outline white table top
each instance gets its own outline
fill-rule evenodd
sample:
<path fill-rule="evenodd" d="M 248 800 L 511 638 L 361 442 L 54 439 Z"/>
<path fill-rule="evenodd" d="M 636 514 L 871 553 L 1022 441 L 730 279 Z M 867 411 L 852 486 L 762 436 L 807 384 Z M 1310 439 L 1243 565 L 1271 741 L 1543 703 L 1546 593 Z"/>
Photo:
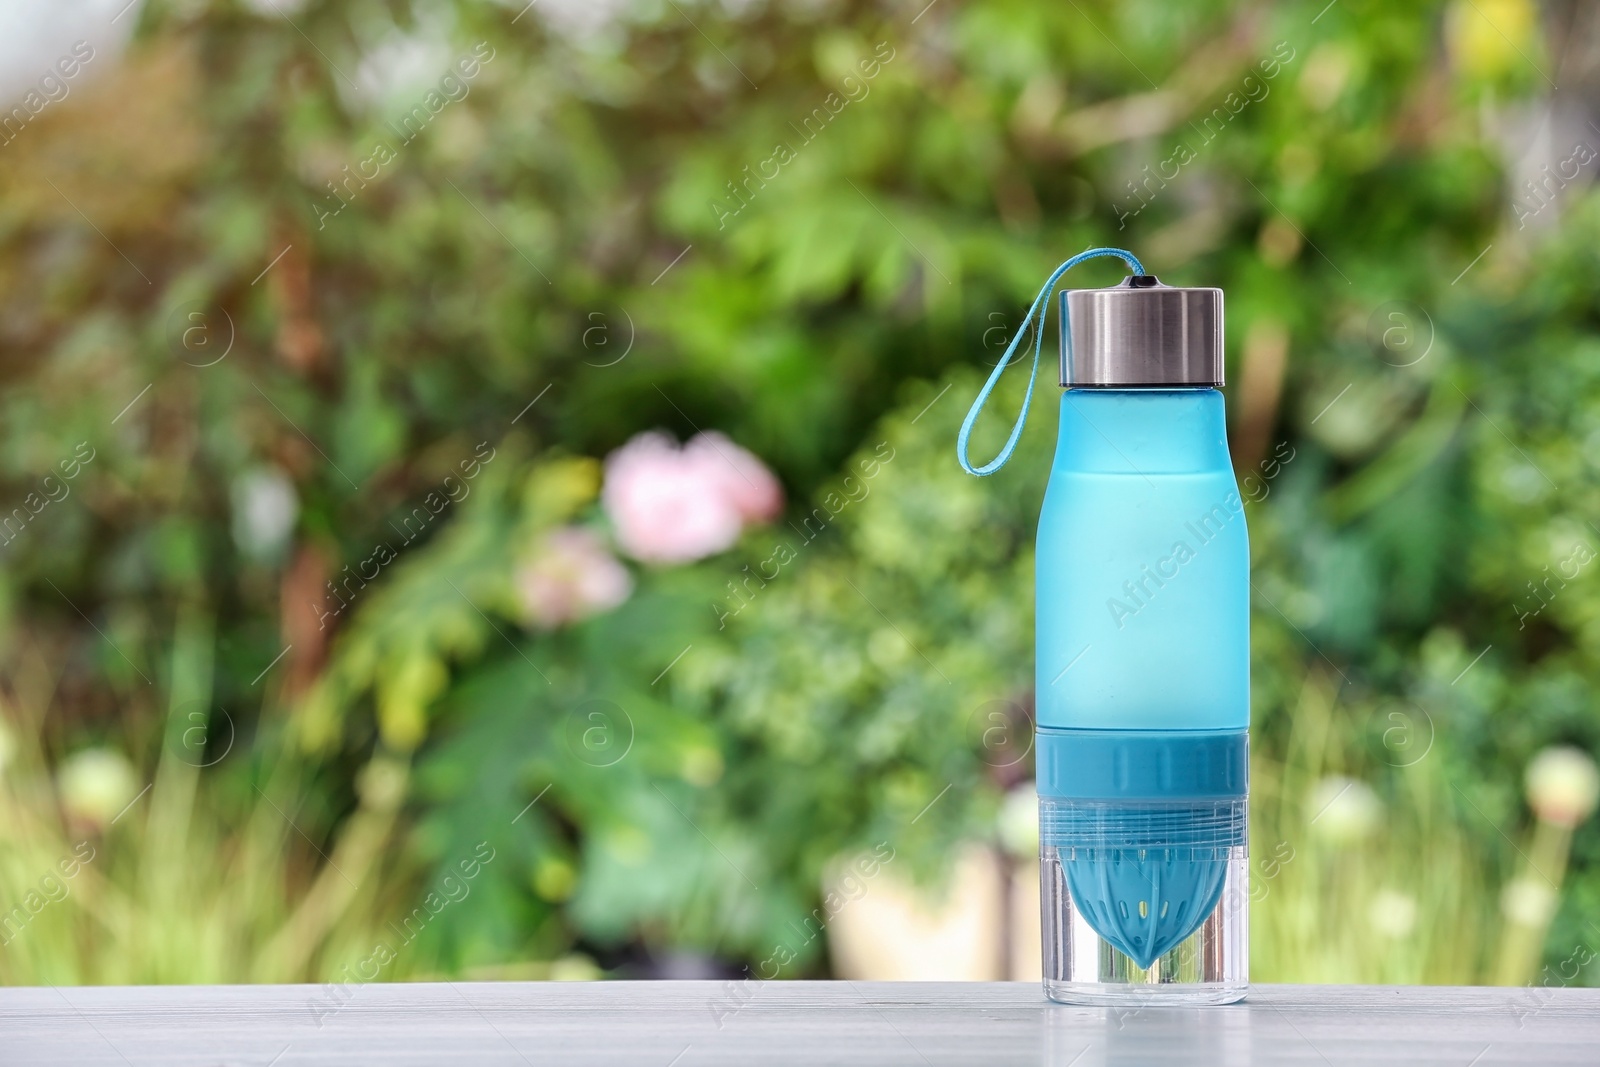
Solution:
<path fill-rule="evenodd" d="M 1046 1003 L 1038 986 L 1030 983 L 664 982 L 383 984 L 347 986 L 0 988 L 0 1063 L 7 1065 L 255 1067 L 368 1064 L 524 1065 L 625 1063 L 659 1067 L 717 1064 L 1048 1064 L 1062 1067 L 1296 1064 L 1322 1065 L 1415 1063 L 1454 1067 L 1490 1067 L 1501 1064 L 1600 1064 L 1600 989 L 1261 986 L 1240 1005 L 1192 1009 L 1119 1010 L 1063 1007 Z"/>

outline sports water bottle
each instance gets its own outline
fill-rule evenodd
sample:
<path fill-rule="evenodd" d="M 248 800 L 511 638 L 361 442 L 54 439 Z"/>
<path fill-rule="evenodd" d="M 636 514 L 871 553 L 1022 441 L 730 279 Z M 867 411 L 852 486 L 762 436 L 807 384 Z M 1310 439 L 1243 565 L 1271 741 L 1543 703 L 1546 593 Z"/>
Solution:
<path fill-rule="evenodd" d="M 1060 317 L 1062 394 L 1058 443 L 1040 518 L 1036 557 L 1036 776 L 1039 795 L 1044 989 L 1049 998 L 1067 1003 L 1113 1005 L 1229 1003 L 1245 997 L 1248 979 L 1247 735 L 1249 711 L 1249 590 L 1247 533 L 1224 430 L 1222 291 L 1163 286 L 1128 252 L 1099 248 L 1072 258 L 1052 275 L 963 425 L 957 453 L 967 471 L 984 476 L 1000 469 L 1021 435 L 1021 417 L 998 458 L 976 469 L 966 459 L 971 426 L 1036 314 L 1043 313 L 1059 275 L 1085 259 L 1110 255 L 1124 259 L 1134 274 L 1113 288 L 1063 292 Z M 1035 330 L 1035 375 L 1041 337 Z"/>

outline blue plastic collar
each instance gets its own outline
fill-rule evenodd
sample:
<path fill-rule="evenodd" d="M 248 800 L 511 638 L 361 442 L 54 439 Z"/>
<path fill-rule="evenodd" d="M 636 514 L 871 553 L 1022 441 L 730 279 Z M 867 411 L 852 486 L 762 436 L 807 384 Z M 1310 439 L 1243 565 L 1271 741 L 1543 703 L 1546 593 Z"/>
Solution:
<path fill-rule="evenodd" d="M 1036 739 L 1036 789 L 1041 796 L 1091 800 L 1166 800 L 1212 798 L 1243 798 L 1248 792 L 1248 731 L 1112 731 L 1039 728 Z"/>

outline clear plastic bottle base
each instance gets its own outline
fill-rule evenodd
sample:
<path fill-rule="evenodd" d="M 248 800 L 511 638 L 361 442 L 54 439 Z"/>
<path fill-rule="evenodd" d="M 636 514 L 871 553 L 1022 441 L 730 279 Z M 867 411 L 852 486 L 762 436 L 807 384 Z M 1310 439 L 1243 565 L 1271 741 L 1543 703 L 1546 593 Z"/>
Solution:
<path fill-rule="evenodd" d="M 1224 840 L 1244 841 L 1245 802 L 1220 804 L 1200 833 L 1187 828 L 1181 837 L 1166 832 L 1163 839 L 1111 847 L 1104 835 L 1087 849 L 1083 832 L 1051 832 L 1054 828 L 1084 826 L 1084 804 L 1055 798 L 1041 798 L 1041 888 L 1044 992 L 1051 1000 L 1066 1004 L 1127 1008 L 1229 1004 L 1242 1000 L 1248 993 L 1248 856 L 1245 844 L 1222 844 Z M 1127 952 L 1162 951 L 1144 967 Z M 1184 908 L 1210 908 L 1203 918 L 1182 916 Z M 1073 885 L 1096 899 L 1074 900 Z"/>
<path fill-rule="evenodd" d="M 1244 1000 L 1248 993 L 1248 982 L 1231 983 L 1201 983 L 1178 985 L 1129 985 L 1123 984 L 1054 982 L 1045 978 L 1044 991 L 1049 1000 L 1066 1005 L 1112 1007 L 1133 1010 L 1143 1007 L 1184 1007 L 1233 1004 Z"/>

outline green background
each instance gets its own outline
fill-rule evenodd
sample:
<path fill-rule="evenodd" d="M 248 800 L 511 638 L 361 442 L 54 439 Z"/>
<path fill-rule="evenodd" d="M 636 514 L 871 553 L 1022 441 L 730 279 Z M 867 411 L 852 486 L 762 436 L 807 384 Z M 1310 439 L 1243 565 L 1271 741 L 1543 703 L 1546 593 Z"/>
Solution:
<path fill-rule="evenodd" d="M 1091 244 L 1130 247 L 1166 282 L 1226 290 L 1230 442 L 1248 498 L 1254 560 L 1254 975 L 1258 980 L 1590 983 L 1600 930 L 1600 831 L 1540 823 L 1524 797 L 1524 768 L 1549 745 L 1600 749 L 1600 598 L 1590 573 L 1539 585 L 1600 535 L 1600 348 L 1594 299 L 1600 218 L 1590 167 L 1530 192 L 1600 134 L 1570 116 L 1600 79 L 1581 62 L 1593 21 L 1582 4 L 1016 2 L 510 4 L 149 0 L 116 25 L 85 25 L 96 58 L 0 151 L 0 477 L 12 509 L 84 441 L 95 458 L 0 551 L 0 708 L 5 726 L 0 906 L 19 904 L 82 841 L 95 854 L 0 952 L 0 978 L 11 982 L 321 980 L 356 965 L 484 842 L 495 857 L 381 969 L 382 976 L 733 973 L 766 960 L 815 907 L 829 861 L 889 841 L 899 876 L 933 897 L 963 842 L 1005 848 L 1004 796 L 1030 778 L 1026 757 L 996 758 L 987 725 L 1024 753 L 1030 717 L 1032 538 L 1054 430 L 1054 389 L 1040 389 L 1020 454 L 994 479 L 969 479 L 953 459 L 959 420 L 1051 267 Z M 576 522 L 604 532 L 599 461 L 638 432 L 720 430 L 772 466 L 789 510 L 726 553 L 680 567 L 631 566 L 636 590 L 618 609 L 551 633 L 523 625 L 513 578 L 550 528 Z M 893 453 L 870 487 L 725 626 L 715 605 L 881 444 Z M 337 617 L 324 584 L 371 554 L 482 444 L 495 458 Z M 299 501 L 288 535 L 263 546 L 237 536 L 243 487 L 266 471 Z M 1014 369 L 974 447 L 992 455 L 1023 392 Z M 482 61 L 463 98 L 429 109 L 426 95 L 473 49 Z M 797 951 L 785 975 L 830 974 L 821 938 Z M 1076 287 L 1113 284 L 1118 267 L 1102 259 L 1065 280 Z M 580 737 L 602 722 L 604 759 Z"/>

